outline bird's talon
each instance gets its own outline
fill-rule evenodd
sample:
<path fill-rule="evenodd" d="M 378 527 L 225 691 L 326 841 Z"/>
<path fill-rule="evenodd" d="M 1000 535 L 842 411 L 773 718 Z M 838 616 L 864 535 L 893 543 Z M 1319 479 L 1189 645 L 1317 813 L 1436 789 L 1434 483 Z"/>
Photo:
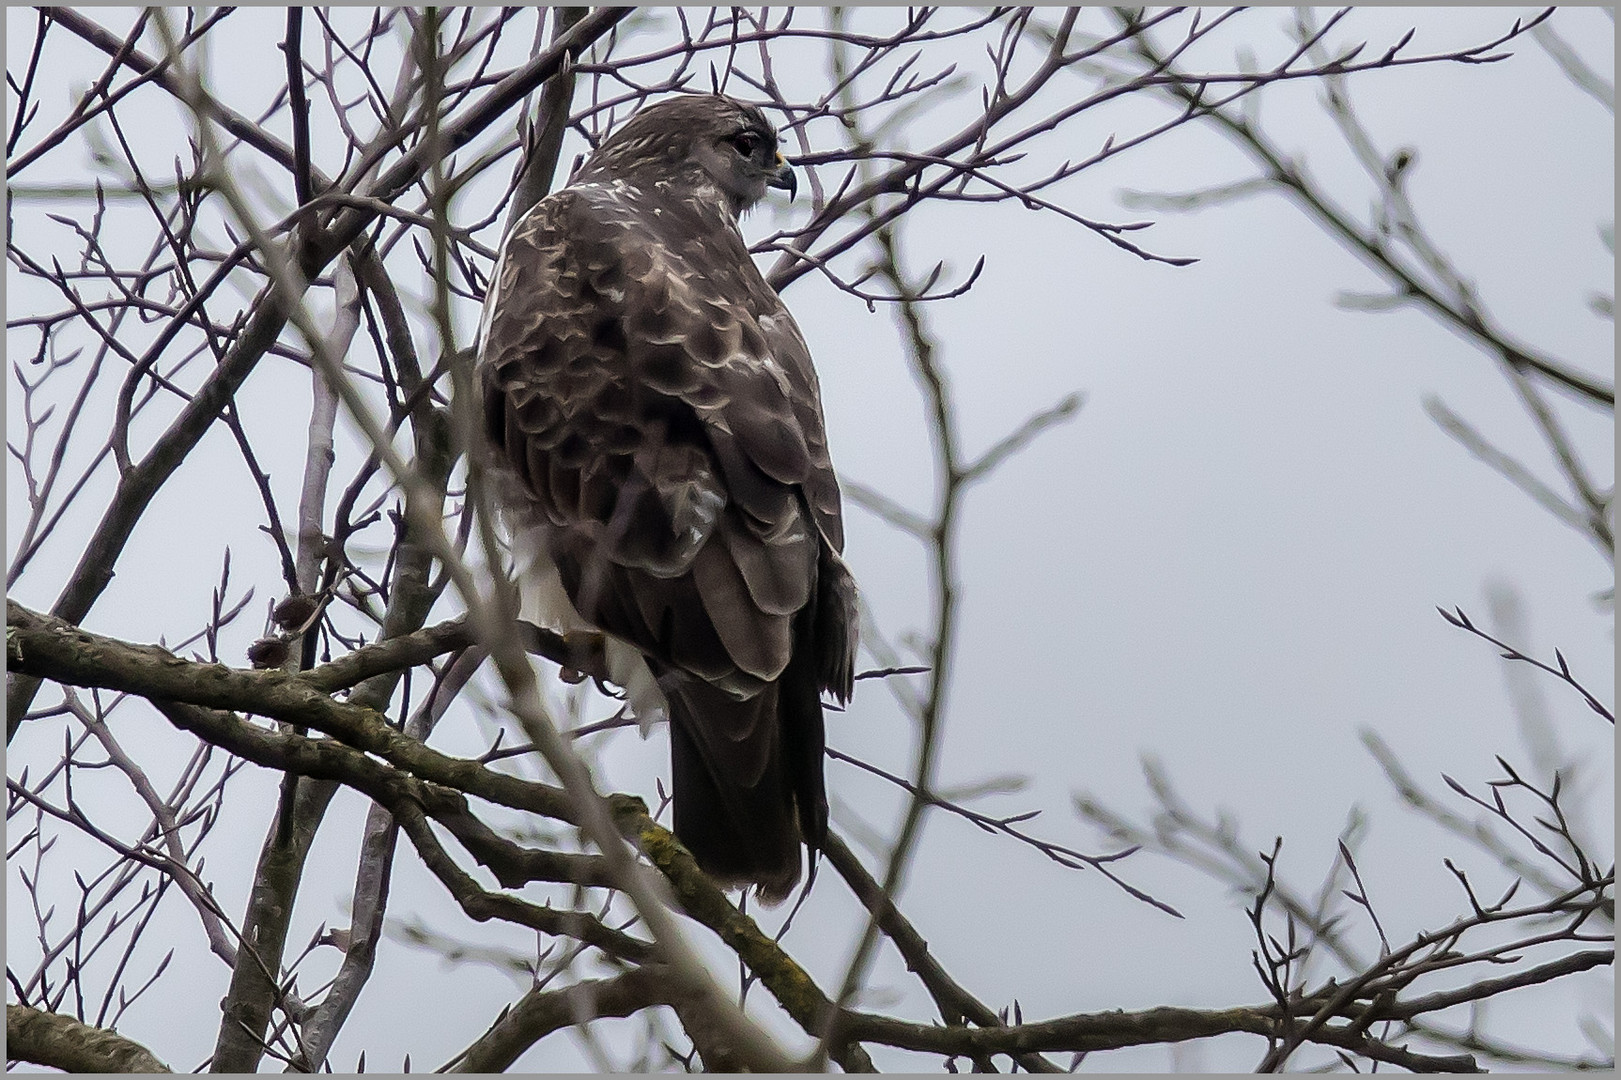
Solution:
<path fill-rule="evenodd" d="M 563 679 L 571 683 L 581 682 L 587 675 L 600 676 L 606 671 L 605 637 L 601 632 L 585 630 L 570 630 L 562 635 L 569 663 L 563 665 Z"/>

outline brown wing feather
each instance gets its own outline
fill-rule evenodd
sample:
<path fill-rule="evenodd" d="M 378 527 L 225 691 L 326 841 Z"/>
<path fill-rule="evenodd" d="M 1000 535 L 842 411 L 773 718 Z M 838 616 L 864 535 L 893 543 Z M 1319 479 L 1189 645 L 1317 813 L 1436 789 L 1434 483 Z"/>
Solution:
<path fill-rule="evenodd" d="M 836 484 L 828 464 L 808 355 L 773 293 L 764 328 L 754 309 L 768 305 L 751 285 L 759 278 L 733 233 L 649 243 L 649 233 L 685 223 L 679 214 L 651 215 L 608 197 L 612 192 L 566 189 L 545 200 L 519 224 L 506 243 L 497 280 L 499 298 L 486 327 L 481 368 L 490 434 L 523 481 L 536 515 L 565 534 L 585 591 L 573 598 L 584 617 L 654 655 L 674 659 L 637 603 L 638 592 L 659 593 L 641 578 L 691 576 L 713 633 L 699 636 L 721 644 L 725 655 L 695 656 L 689 647 L 679 667 L 713 678 L 729 665 L 764 681 L 778 677 L 789 659 L 786 617 L 807 606 L 817 574 L 817 541 L 805 518 L 813 516 L 821 534 L 837 533 Z M 709 272 L 699 267 L 731 263 L 741 256 L 745 271 Z M 768 353 L 774 340 L 789 349 L 786 364 Z M 834 515 L 817 511 L 832 490 Z M 616 569 L 591 571 L 591 556 Z M 600 590 L 629 590 L 614 600 Z"/>

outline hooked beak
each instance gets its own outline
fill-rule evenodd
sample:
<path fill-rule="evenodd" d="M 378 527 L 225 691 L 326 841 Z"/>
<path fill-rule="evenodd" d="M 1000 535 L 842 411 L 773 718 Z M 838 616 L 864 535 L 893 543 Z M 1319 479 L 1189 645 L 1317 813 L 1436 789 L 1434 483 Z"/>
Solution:
<path fill-rule="evenodd" d="M 787 191 L 790 201 L 794 198 L 797 192 L 797 178 L 792 168 L 779 152 L 776 157 L 777 169 L 770 177 L 767 182 L 767 186 Z"/>

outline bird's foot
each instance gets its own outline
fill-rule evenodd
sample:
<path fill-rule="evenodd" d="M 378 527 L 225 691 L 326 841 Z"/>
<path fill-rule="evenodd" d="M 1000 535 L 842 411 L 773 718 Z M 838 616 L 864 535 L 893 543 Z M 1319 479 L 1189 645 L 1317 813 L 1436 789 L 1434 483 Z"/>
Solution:
<path fill-rule="evenodd" d="M 562 634 L 569 662 L 560 666 L 559 676 L 565 683 L 574 684 L 582 682 L 588 677 L 600 678 L 606 674 L 605 636 L 599 631 L 570 630 Z"/>

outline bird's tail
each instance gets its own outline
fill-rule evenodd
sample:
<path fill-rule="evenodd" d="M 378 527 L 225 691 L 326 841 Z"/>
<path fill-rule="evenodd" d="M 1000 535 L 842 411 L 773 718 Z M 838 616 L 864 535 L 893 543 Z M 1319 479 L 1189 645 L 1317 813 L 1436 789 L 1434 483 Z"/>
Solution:
<path fill-rule="evenodd" d="M 780 678 L 752 698 L 740 701 L 700 680 L 682 679 L 668 687 L 675 833 L 705 872 L 727 887 L 752 884 L 763 902 L 777 904 L 791 892 L 801 875 L 801 841 L 818 850 L 826 834 L 827 806 L 823 780 L 824 726 L 811 649 L 801 649 Z"/>

